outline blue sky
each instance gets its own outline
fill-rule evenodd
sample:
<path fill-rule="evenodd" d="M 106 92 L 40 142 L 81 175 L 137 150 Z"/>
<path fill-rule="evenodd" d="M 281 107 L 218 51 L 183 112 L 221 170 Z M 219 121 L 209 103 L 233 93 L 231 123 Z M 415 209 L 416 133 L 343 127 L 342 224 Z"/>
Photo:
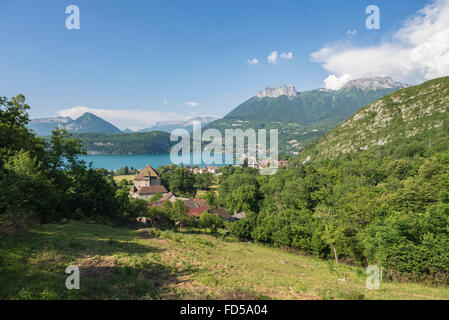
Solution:
<path fill-rule="evenodd" d="M 435 74 L 433 66 L 413 71 L 380 65 L 365 68 L 351 65 L 352 57 L 362 50 L 369 49 L 368 56 L 381 61 L 385 45 L 410 51 L 425 42 L 420 35 L 403 21 L 415 18 L 417 11 L 434 2 L 421 0 L 365 0 L 319 1 L 281 0 L 277 1 L 249 0 L 204 1 L 196 0 L 124 1 L 88 0 L 0 0 L 0 38 L 2 42 L 0 53 L 0 96 L 11 96 L 21 93 L 25 94 L 31 107 L 32 118 L 52 116 L 59 114 L 75 116 L 84 110 L 92 110 L 121 127 L 143 127 L 158 120 L 169 120 L 198 115 L 224 115 L 266 86 L 292 83 L 301 91 L 324 87 L 324 80 L 333 73 L 337 79 L 346 75 L 351 78 L 378 73 L 395 76 L 395 79 L 412 83 L 423 81 Z M 381 9 L 381 30 L 368 30 L 365 26 L 365 8 L 372 3 Z M 66 30 L 66 7 L 73 4 L 80 8 L 81 30 Z M 267 58 L 274 51 L 278 52 L 277 63 L 269 63 Z M 432 26 L 442 33 L 448 25 Z M 281 58 L 281 53 L 291 53 L 291 59 Z M 371 60 L 356 62 L 368 66 Z M 247 63 L 251 59 L 257 59 L 257 64 Z M 357 30 L 356 34 L 347 34 L 348 30 Z M 398 34 L 407 34 L 398 41 Z M 440 4 L 446 8 L 447 4 L 445 0 Z M 426 23 L 422 19 L 413 23 Z"/>

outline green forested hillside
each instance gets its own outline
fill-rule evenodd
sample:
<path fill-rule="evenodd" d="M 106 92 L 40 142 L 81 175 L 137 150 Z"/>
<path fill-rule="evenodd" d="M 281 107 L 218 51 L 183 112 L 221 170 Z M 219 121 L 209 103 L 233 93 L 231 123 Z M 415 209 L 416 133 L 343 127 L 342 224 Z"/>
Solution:
<path fill-rule="evenodd" d="M 318 91 L 300 92 L 297 97 L 282 96 L 275 98 L 262 98 L 254 97 L 240 105 L 223 118 L 226 119 L 234 119 L 254 121 L 269 121 L 273 122 L 277 121 L 286 123 L 295 122 L 301 125 L 307 125 L 318 121 L 327 120 L 339 121 L 344 120 L 351 115 L 361 107 L 398 89 L 391 89 L 365 90 L 355 88 L 345 88 L 338 91 Z"/>
<path fill-rule="evenodd" d="M 395 91 L 400 88 L 399 84 L 394 88 L 360 88 L 348 86 L 336 91 L 317 90 L 306 92 L 300 92 L 297 97 L 282 96 L 275 98 L 264 98 L 254 97 L 240 105 L 223 118 L 212 123 L 205 128 L 215 128 L 223 132 L 227 128 L 236 129 L 279 129 L 280 151 L 284 153 L 296 153 L 309 143 L 328 132 L 338 124 L 346 119 L 362 107 L 378 99 Z"/>
<path fill-rule="evenodd" d="M 90 154 L 118 155 L 123 154 L 152 154 L 165 153 L 169 152 L 170 148 L 173 144 L 170 140 L 170 134 L 163 132 L 156 131 L 152 132 L 132 133 L 104 134 L 106 133 L 93 133 L 77 134 L 73 136 L 83 141 L 83 148 Z"/>
<path fill-rule="evenodd" d="M 247 217 L 230 224 L 207 212 L 198 219 L 187 216 L 187 207 L 180 201 L 161 207 L 148 207 L 146 201 L 129 198 L 128 181 L 122 181 L 119 185 L 103 170 L 93 170 L 78 159 L 81 143 L 62 130 L 56 130 L 48 141 L 34 136 L 27 128 L 29 107 L 22 96 L 0 99 L 0 191 L 0 237 L 5 237 L 29 224 L 59 222 L 63 225 L 38 226 L 26 237 L 9 238 L 0 251 L 2 260 L 8 263 L 0 273 L 6 279 L 2 297 L 37 298 L 72 298 L 57 288 L 57 272 L 46 277 L 46 286 L 38 276 L 43 265 L 51 269 L 70 263 L 80 263 L 88 270 L 105 267 L 121 279 L 115 283 L 90 281 L 87 288 L 101 288 L 107 290 L 105 296 L 97 290 L 84 292 L 78 298 L 146 297 L 147 290 L 141 290 L 142 286 L 154 290 L 148 297 L 185 297 L 201 289 L 200 297 L 223 297 L 235 295 L 282 298 L 305 296 L 309 298 L 382 297 L 383 291 L 367 292 L 357 274 L 362 275 L 366 266 L 375 265 L 382 269 L 387 288 L 398 288 L 397 281 L 427 282 L 439 287 L 429 295 L 423 294 L 423 284 L 408 284 L 400 289 L 399 296 L 436 298 L 445 295 L 449 279 L 449 159 L 445 105 L 449 95 L 447 77 L 396 93 L 383 100 L 402 101 L 393 107 L 378 100 L 374 114 L 347 138 L 355 139 L 364 132 L 381 134 L 406 132 L 408 120 L 418 128 L 428 128 L 408 137 L 393 139 L 382 145 L 371 144 L 364 148 L 330 156 L 311 145 L 306 151 L 272 176 L 261 176 L 258 170 L 245 167 L 223 167 L 217 180 L 218 188 L 203 195 L 213 208 L 226 208 L 229 213 L 245 212 Z M 185 291 L 165 291 L 147 274 L 141 272 L 149 267 L 147 256 L 142 256 L 150 242 L 146 242 L 136 252 L 132 247 L 146 237 L 154 239 L 154 245 L 169 252 L 153 261 L 164 261 L 154 270 L 170 277 L 183 274 L 192 276 Z M 173 229 L 177 221 L 187 226 L 184 235 L 158 229 L 144 229 L 139 233 L 91 228 L 89 224 L 64 225 L 64 218 L 100 223 L 131 224 L 141 216 L 165 220 L 157 228 Z M 195 180 L 186 168 L 178 168 L 174 165 L 160 170 L 163 182 L 168 180 L 170 189 L 195 193 Z M 237 239 L 293 250 L 296 255 L 283 256 L 282 251 L 233 242 Z M 232 247 L 228 242 L 195 235 L 199 230 L 220 236 L 230 232 Z M 300 270 L 305 282 L 297 282 L 290 274 Z M 390 110 L 411 116 L 395 120 Z M 326 143 L 327 137 L 337 137 L 338 128 L 317 144 Z M 38 255 L 31 255 L 36 246 L 44 246 Z M 361 117 L 356 115 L 347 122 L 356 123 Z M 75 253 L 64 247 L 82 248 Z M 240 295 L 236 283 L 242 286 L 244 295 Z M 369 106 L 359 114 L 363 115 L 373 107 Z M 399 297 L 395 289 L 389 297 Z M 164 271 L 167 265 L 171 266 L 169 274 Z M 297 254 L 314 256 L 304 259 Z M 346 291 L 341 283 L 350 285 Z M 376 114 L 384 115 L 377 121 Z M 59 264 L 47 264 L 51 260 Z"/>
<path fill-rule="evenodd" d="M 114 218 L 124 218 L 141 214 L 146 211 L 146 202 L 142 200 L 128 198 L 129 189 L 126 183 L 118 186 L 105 170 L 96 170 L 86 165 L 78 156 L 83 153 L 81 142 L 62 129 L 56 129 L 47 140 L 37 136 L 27 128 L 29 121 L 28 111 L 31 107 L 26 104 L 24 95 L 19 95 L 10 99 L 0 96 L 0 238 L 6 234 L 22 230 L 29 224 L 59 221 L 63 218 L 72 218 L 81 219 L 91 217 Z"/>
<path fill-rule="evenodd" d="M 335 158 L 344 154 L 352 154 L 360 151 L 376 149 L 383 153 L 431 152 L 447 150 L 447 140 L 449 129 L 449 77 L 429 81 L 419 86 L 406 88 L 396 92 L 365 107 L 356 113 L 330 133 L 305 150 L 301 155 L 301 159 Z"/>
<path fill-rule="evenodd" d="M 290 162 L 288 169 L 280 169 L 275 176 L 261 177 L 254 173 L 228 172 L 222 178 L 219 201 L 230 210 L 245 210 L 253 212 L 246 219 L 232 225 L 233 233 L 243 239 L 296 248 L 324 258 L 364 265 L 374 264 L 385 269 L 387 279 L 405 279 L 422 280 L 438 283 L 449 283 L 449 184 L 449 77 L 428 81 L 422 85 L 401 90 L 364 108 L 330 133 L 311 145 L 295 160 Z"/>

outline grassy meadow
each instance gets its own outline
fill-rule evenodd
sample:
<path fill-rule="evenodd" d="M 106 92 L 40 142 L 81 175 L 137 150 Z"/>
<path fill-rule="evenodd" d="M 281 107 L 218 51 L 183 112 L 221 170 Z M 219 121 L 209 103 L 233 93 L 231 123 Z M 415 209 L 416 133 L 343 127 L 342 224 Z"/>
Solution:
<path fill-rule="evenodd" d="M 380 290 L 366 290 L 365 285 L 366 276 L 361 268 L 328 262 L 312 257 L 256 244 L 239 242 L 231 238 L 217 237 L 190 230 L 172 231 L 161 231 L 153 229 L 141 229 L 119 228 L 96 224 L 72 222 L 64 225 L 53 224 L 39 226 L 22 235 L 0 240 L 0 299 L 300 299 L 449 299 L 449 288 L 410 283 L 396 283 L 382 282 Z M 65 285 L 65 268 L 70 265 L 77 265 L 80 269 L 80 290 L 66 290 Z"/>
<path fill-rule="evenodd" d="M 135 177 L 135 175 L 116 175 L 114 176 L 114 180 L 117 184 L 118 183 L 124 179 L 128 181 L 133 181 Z"/>

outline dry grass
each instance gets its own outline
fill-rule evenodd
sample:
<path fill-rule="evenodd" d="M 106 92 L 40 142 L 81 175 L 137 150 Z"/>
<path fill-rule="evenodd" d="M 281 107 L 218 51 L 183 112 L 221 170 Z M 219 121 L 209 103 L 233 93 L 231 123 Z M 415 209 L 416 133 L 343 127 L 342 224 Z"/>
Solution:
<path fill-rule="evenodd" d="M 66 225 L 48 225 L 40 226 L 24 236 L 9 238 L 0 242 L 0 299 L 9 299 L 154 299 L 293 299 L 449 299 L 449 287 L 434 287 L 411 283 L 382 283 L 380 290 L 366 290 L 365 285 L 366 277 L 362 269 L 344 265 L 336 266 L 332 263 L 308 256 L 255 244 L 238 242 L 231 239 L 227 240 L 186 230 L 177 233 L 170 231 L 155 232 L 151 237 L 141 237 L 142 230 L 121 229 L 73 222 Z M 65 268 L 69 265 L 79 265 L 81 273 L 81 287 L 79 291 L 65 289 Z"/>
<path fill-rule="evenodd" d="M 135 177 L 135 175 L 116 175 L 115 177 L 114 175 L 114 180 L 117 184 L 118 183 L 122 180 L 124 179 L 128 181 L 133 181 Z"/>

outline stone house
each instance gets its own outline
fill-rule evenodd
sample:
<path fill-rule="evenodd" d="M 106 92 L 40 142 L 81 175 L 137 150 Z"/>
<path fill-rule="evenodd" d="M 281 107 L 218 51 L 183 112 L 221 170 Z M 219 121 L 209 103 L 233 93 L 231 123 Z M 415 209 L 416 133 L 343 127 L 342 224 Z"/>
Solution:
<path fill-rule="evenodd" d="M 161 183 L 161 178 L 159 173 L 148 164 L 144 169 L 139 172 L 134 179 L 134 184 L 130 191 L 130 196 L 134 198 L 148 200 L 156 194 L 162 194 L 163 196 L 169 192 L 166 189 Z"/>

